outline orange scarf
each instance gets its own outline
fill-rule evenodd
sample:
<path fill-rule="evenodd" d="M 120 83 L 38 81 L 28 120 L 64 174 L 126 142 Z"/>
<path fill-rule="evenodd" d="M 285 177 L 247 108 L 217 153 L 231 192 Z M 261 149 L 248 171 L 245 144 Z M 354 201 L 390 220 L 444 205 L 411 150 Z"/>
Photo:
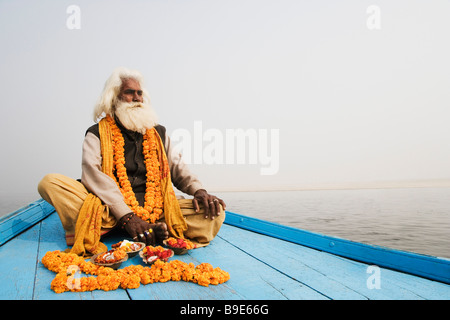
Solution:
<path fill-rule="evenodd" d="M 80 256 L 89 257 L 95 254 L 107 251 L 106 245 L 100 242 L 102 222 L 104 216 L 108 216 L 109 212 L 108 207 L 102 204 L 101 200 L 96 196 L 91 193 L 89 193 L 84 202 L 80 210 L 75 227 L 75 232 L 74 243 L 70 251 Z"/>

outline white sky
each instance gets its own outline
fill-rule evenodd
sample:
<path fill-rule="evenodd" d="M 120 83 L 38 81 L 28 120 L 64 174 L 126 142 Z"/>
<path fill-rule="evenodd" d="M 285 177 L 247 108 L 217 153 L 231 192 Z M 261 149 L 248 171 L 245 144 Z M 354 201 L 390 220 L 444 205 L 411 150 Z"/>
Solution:
<path fill-rule="evenodd" d="M 194 121 L 201 121 L 203 130 L 254 129 L 279 129 L 279 171 L 273 175 L 260 175 L 261 164 L 191 165 L 209 190 L 246 190 L 296 188 L 387 181 L 450 179 L 450 40 L 450 1 L 348 1 L 251 0 L 107 1 L 0 1 L 0 91 L 2 96 L 0 126 L 2 144 L 0 193 L 35 191 L 37 184 L 46 173 L 57 172 L 77 179 L 81 174 L 81 146 L 85 131 L 92 123 L 92 110 L 107 78 L 115 67 L 124 66 L 142 71 L 155 109 L 169 133 L 181 128 L 194 132 Z M 74 4 L 81 8 L 81 30 L 71 30 L 66 27 L 67 7 Z M 380 30 L 369 30 L 366 23 L 370 15 L 366 11 L 371 4 L 380 7 Z"/>

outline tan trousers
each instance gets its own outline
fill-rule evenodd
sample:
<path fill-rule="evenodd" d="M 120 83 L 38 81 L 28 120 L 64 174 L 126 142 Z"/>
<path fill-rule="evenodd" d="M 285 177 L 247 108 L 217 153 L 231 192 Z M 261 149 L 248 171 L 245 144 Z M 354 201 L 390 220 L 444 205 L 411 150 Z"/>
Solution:
<path fill-rule="evenodd" d="M 78 181 L 60 174 L 47 174 L 40 182 L 38 186 L 38 191 L 42 198 L 52 205 L 55 209 L 60 219 L 66 235 L 66 242 L 68 246 L 73 245 L 76 224 L 79 212 L 83 204 L 85 199 L 89 193 L 82 183 Z M 204 212 L 201 206 L 199 212 L 195 212 L 191 199 L 180 199 L 179 201 L 182 213 L 186 221 L 188 228 L 184 235 L 198 246 L 206 246 L 216 236 L 220 229 L 225 218 L 225 212 L 222 210 L 219 216 L 213 220 L 204 218 Z M 116 224 L 115 218 L 106 210 L 102 217 L 102 235 L 111 230 Z M 163 216 L 158 222 L 165 222 Z"/>

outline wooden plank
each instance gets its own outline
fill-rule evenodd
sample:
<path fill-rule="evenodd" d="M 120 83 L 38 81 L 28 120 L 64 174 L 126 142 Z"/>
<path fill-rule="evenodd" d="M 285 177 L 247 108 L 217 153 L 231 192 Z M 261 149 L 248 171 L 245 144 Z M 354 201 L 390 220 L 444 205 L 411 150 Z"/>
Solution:
<path fill-rule="evenodd" d="M 379 246 L 369 245 L 338 238 L 328 236 L 303 230 L 233 213 L 227 211 L 225 223 L 241 228 L 299 244 L 351 259 L 416 275 L 450 284 L 450 259 L 439 258 L 402 251 L 387 248 Z"/>
<path fill-rule="evenodd" d="M 54 212 L 54 208 L 48 203 L 42 199 L 40 199 L 32 203 L 27 206 L 9 214 L 5 216 L 0 219 L 0 245 L 5 243 L 12 238 L 35 224 L 40 221 L 53 212 Z"/>
<path fill-rule="evenodd" d="M 183 281 L 175 282 L 170 281 L 165 283 L 156 283 L 144 285 L 141 284 L 139 288 L 135 289 L 127 289 L 127 292 L 130 298 L 134 300 L 156 300 L 179 299 L 191 299 L 195 300 L 210 299 L 232 299 L 241 298 L 232 291 L 224 284 L 216 286 L 213 285 L 207 288 L 198 285 L 193 283 L 187 283 Z M 110 249 L 112 244 L 114 244 L 128 237 L 123 233 L 117 232 L 104 238 L 103 241 Z M 122 268 L 131 265 L 140 265 L 147 266 L 138 255 L 127 260 L 121 267 Z M 191 262 L 198 265 L 198 262 L 192 259 L 188 253 L 187 255 L 175 256 L 170 260 L 177 259 L 188 263 Z"/>
<path fill-rule="evenodd" d="M 6 244 L 0 247 L 0 284 L 0 300 L 27 300 L 32 299 L 34 287 L 35 274 L 37 263 L 37 254 L 39 241 L 40 225 L 38 224 L 13 239 Z"/>
<path fill-rule="evenodd" d="M 131 299 L 139 300 L 184 299 L 192 300 L 217 299 L 235 300 L 248 299 L 322 299 L 326 297 L 288 277 L 252 257 L 217 236 L 209 246 L 192 250 L 187 254 L 172 258 L 197 265 L 203 262 L 209 263 L 214 267 L 218 267 L 230 273 L 230 280 L 223 284 L 205 287 L 192 283 L 187 283 L 182 281 L 174 282 L 158 283 L 143 285 L 136 289 L 127 290 Z M 104 242 L 108 247 L 112 244 L 122 240 L 121 236 L 106 237 Z M 137 256 L 128 260 L 123 266 L 134 264 L 143 264 L 139 256 Z"/>
<path fill-rule="evenodd" d="M 316 266 L 329 264 L 328 257 L 315 250 L 277 239 L 251 232 L 241 229 L 225 225 L 221 227 L 220 237 L 240 250 L 253 257 L 276 271 L 296 280 L 303 286 L 311 289 L 329 299 L 365 299 L 365 297 L 356 291 L 350 289 L 344 284 L 329 277 L 325 272 Z M 306 299 L 314 299 L 314 297 L 306 297 Z"/>
<path fill-rule="evenodd" d="M 147 285 L 128 291 L 120 289 L 108 292 L 100 291 L 56 294 L 49 287 L 55 273 L 46 269 L 39 261 L 47 251 L 66 249 L 63 229 L 56 213 L 30 228 L 31 221 L 22 223 L 29 229 L 23 232 L 14 221 L 23 222 L 27 216 L 35 221 L 50 214 L 52 207 L 45 202 L 38 201 L 38 208 L 34 205 L 0 220 L 4 228 L 21 234 L 0 246 L 0 280 L 2 284 L 0 291 L 0 299 L 127 299 L 131 298 L 136 299 L 322 299 L 326 298 L 341 299 L 450 299 L 449 286 L 445 284 L 420 278 L 383 268 L 381 272 L 381 290 L 370 290 L 367 286 L 367 264 L 354 261 L 316 250 L 300 246 L 290 241 L 302 241 L 306 239 L 297 239 L 298 234 L 304 231 L 227 212 L 227 219 L 218 236 L 209 246 L 191 251 L 188 255 L 176 257 L 181 260 L 195 263 L 208 262 L 229 272 L 232 278 L 225 284 L 205 288 L 192 283 L 174 282 Z M 313 240 L 321 236 L 325 242 L 343 240 L 314 234 Z M 104 240 L 107 245 L 121 240 L 121 238 L 108 237 Z M 244 230 L 253 229 L 260 233 L 268 233 L 272 237 Z M 234 224 L 245 227 L 245 229 L 230 227 Z M 130 259 L 127 263 L 141 263 Z M 279 240 L 283 238 L 290 239 L 288 241 Z M 287 258 L 281 260 L 280 255 Z"/>
<path fill-rule="evenodd" d="M 100 290 L 89 292 L 66 292 L 58 294 L 51 290 L 50 286 L 51 282 L 55 276 L 55 274 L 44 267 L 41 262 L 37 265 L 35 286 L 33 299 L 40 300 L 99 300 L 103 299 L 110 300 L 125 300 L 129 299 L 126 291 L 121 289 L 107 292 Z M 65 241 L 64 232 L 61 223 L 57 214 L 56 213 L 41 222 L 41 235 L 39 241 L 39 248 L 38 257 L 40 261 L 47 251 L 59 250 L 64 251 L 67 247 Z"/>
<path fill-rule="evenodd" d="M 259 300 L 292 299 L 296 300 L 305 299 L 313 299 L 320 300 L 328 298 L 314 289 L 283 273 L 260 260 L 256 259 L 252 256 L 226 241 L 222 237 L 222 233 L 227 226 L 224 225 L 218 235 L 209 246 L 192 252 L 192 256 L 199 261 L 208 262 L 225 270 L 230 273 L 230 279 L 227 283 L 227 285 L 248 300 Z M 252 242 L 252 238 L 248 238 L 244 241 Z"/>
<path fill-rule="evenodd" d="M 321 251 L 271 237 L 236 228 L 225 225 L 221 228 L 220 237 L 270 266 L 327 296 L 333 299 L 450 299 L 450 285 L 387 269 L 380 268 L 380 285 L 379 289 L 369 287 L 367 283 L 372 272 L 368 273 L 369 265 L 337 256 Z"/>

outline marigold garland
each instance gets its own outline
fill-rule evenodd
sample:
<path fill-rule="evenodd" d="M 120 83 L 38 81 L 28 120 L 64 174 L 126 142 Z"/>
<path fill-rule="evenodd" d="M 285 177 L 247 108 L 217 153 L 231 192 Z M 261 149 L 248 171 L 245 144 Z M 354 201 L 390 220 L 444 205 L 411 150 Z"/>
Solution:
<path fill-rule="evenodd" d="M 109 291 L 118 289 L 120 287 L 124 289 L 131 289 L 138 288 L 141 284 L 145 285 L 151 283 L 173 281 L 183 281 L 196 283 L 202 286 L 215 285 L 228 281 L 230 277 L 228 273 L 218 268 L 214 268 L 208 263 L 203 263 L 197 266 L 192 263 L 187 263 L 177 260 L 173 260 L 169 262 L 165 262 L 158 260 L 150 267 L 145 267 L 141 265 L 132 265 L 122 269 L 114 270 L 110 268 L 96 265 L 73 253 L 67 253 L 57 250 L 47 252 L 42 259 L 43 265 L 49 270 L 57 273 L 51 284 L 51 288 L 54 292 L 59 293 L 70 291 L 77 292 L 99 290 Z M 81 277 L 75 277 L 75 272 L 82 272 L 95 276 Z"/>
<path fill-rule="evenodd" d="M 120 130 L 113 119 L 108 115 L 106 119 L 110 127 L 112 135 L 112 143 L 114 152 L 113 161 L 117 179 L 113 173 L 111 177 L 115 180 L 124 198 L 125 202 L 135 214 L 145 221 L 152 223 L 159 219 L 163 211 L 163 199 L 161 189 L 161 178 L 162 174 L 160 164 L 160 160 L 158 157 L 157 144 L 158 134 L 154 128 L 147 130 L 143 137 L 143 152 L 146 169 L 146 190 L 144 206 L 140 206 L 133 191 L 126 171 L 124 149 L 125 142 L 122 134 Z"/>

